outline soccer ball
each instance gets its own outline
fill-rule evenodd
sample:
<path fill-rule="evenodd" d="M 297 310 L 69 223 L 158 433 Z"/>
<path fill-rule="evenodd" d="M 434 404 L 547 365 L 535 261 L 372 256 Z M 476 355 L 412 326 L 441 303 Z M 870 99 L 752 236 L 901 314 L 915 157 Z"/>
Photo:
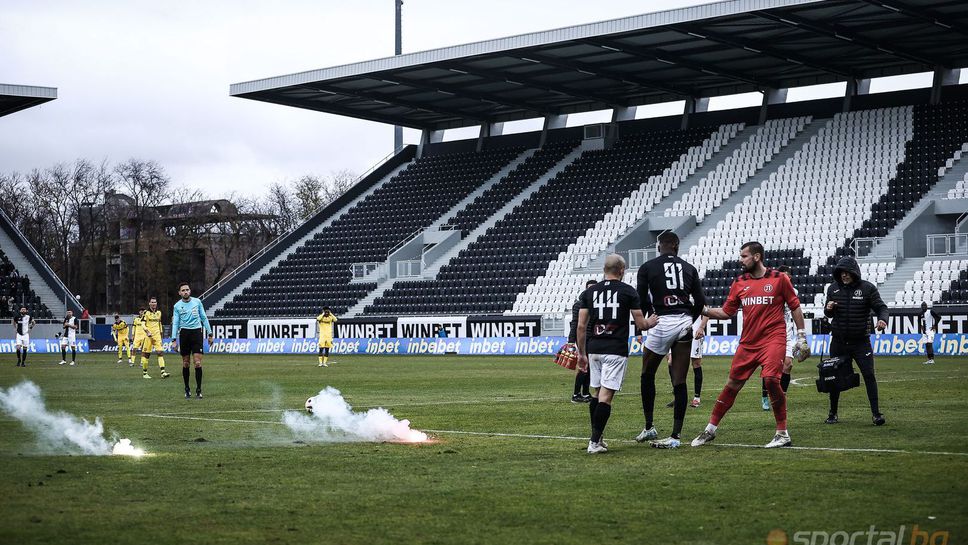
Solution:
<path fill-rule="evenodd" d="M 311 397 L 306 400 L 305 404 L 305 408 L 308 413 L 313 413 L 313 405 L 314 399 L 315 398 Z"/>

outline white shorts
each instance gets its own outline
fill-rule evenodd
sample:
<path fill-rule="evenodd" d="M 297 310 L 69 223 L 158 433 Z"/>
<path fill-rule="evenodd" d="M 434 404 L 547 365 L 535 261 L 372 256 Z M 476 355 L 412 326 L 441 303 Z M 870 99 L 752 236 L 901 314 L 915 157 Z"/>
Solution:
<path fill-rule="evenodd" d="M 792 328 L 787 328 L 787 341 L 786 346 L 785 357 L 792 358 L 797 338 L 795 330 Z"/>
<path fill-rule="evenodd" d="M 927 343 L 933 344 L 934 342 L 935 332 L 930 330 L 923 335 L 920 341 L 920 344 L 929 344 Z"/>
<path fill-rule="evenodd" d="M 626 373 L 628 358 L 623 356 L 591 354 L 589 358 L 590 387 L 595 388 L 604 387 L 614 391 L 620 391 Z"/>
<path fill-rule="evenodd" d="M 691 338 L 693 331 L 693 320 L 690 315 L 680 314 L 672 314 L 670 315 L 660 315 L 657 325 L 646 332 L 644 347 L 653 353 L 664 356 L 668 354 L 674 343 L 678 341 Z"/>
<path fill-rule="evenodd" d="M 71 333 L 67 335 L 62 335 L 60 338 L 60 346 L 67 346 L 76 347 L 76 334 Z"/>
<path fill-rule="evenodd" d="M 15 346 L 29 346 L 30 344 L 29 334 L 16 334 Z"/>

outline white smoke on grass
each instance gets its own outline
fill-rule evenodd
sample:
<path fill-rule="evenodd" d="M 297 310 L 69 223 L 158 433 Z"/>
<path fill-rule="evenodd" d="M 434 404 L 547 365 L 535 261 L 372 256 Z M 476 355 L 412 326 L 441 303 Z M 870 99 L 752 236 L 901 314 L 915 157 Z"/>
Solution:
<path fill-rule="evenodd" d="M 428 437 L 425 433 L 411 429 L 409 420 L 398 420 L 384 408 L 376 408 L 363 412 L 353 412 L 351 407 L 343 398 L 339 390 L 328 386 L 311 399 L 313 411 L 309 413 L 294 411 L 286 411 L 282 417 L 283 423 L 300 439 L 316 442 L 402 442 L 413 443 L 426 441 Z"/>
<path fill-rule="evenodd" d="M 99 417 L 93 423 L 62 411 L 52 412 L 47 410 L 39 387 L 32 382 L 26 381 L 5 390 L 0 387 L 0 408 L 10 416 L 20 421 L 25 427 L 36 435 L 40 448 L 45 452 L 53 454 L 122 455 L 140 456 L 145 454 L 143 450 L 133 447 L 128 439 L 122 439 L 115 443 L 105 439 L 103 424 Z"/>

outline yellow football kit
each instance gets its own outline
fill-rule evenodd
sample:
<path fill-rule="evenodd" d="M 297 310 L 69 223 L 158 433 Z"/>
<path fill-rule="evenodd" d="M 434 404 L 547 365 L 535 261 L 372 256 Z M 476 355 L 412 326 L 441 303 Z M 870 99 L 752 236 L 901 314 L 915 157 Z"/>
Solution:
<path fill-rule="evenodd" d="M 148 359 L 152 351 L 158 351 L 158 363 L 161 373 L 162 378 L 166 378 L 170 375 L 165 371 L 165 362 L 162 353 L 162 327 L 161 318 L 162 314 L 160 310 L 153 311 L 149 310 L 144 313 L 143 320 L 143 328 L 145 332 L 145 336 L 142 347 L 142 357 L 141 361 L 143 373 L 143 378 L 151 378 L 148 374 Z"/>
<path fill-rule="evenodd" d="M 131 358 L 131 346 L 129 338 L 129 328 L 126 322 L 121 320 L 112 325 L 113 334 L 118 346 L 118 360 L 121 361 L 124 348 L 127 348 L 129 361 Z"/>
<path fill-rule="evenodd" d="M 133 348 L 136 350 L 141 350 L 142 348 L 144 337 L 144 331 L 143 320 L 141 316 L 133 318 L 133 327 L 134 331 Z"/>
<path fill-rule="evenodd" d="M 319 366 L 328 367 L 329 351 L 333 345 L 333 334 L 334 324 L 337 320 L 337 316 L 331 314 L 320 314 L 316 319 L 318 326 L 318 337 L 319 357 L 318 355 Z"/>

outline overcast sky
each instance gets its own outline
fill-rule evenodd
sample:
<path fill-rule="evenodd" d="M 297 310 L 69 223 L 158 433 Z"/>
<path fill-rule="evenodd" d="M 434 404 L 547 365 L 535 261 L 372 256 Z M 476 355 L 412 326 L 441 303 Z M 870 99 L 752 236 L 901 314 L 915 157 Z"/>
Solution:
<path fill-rule="evenodd" d="M 0 172 L 27 171 L 81 158 L 119 162 L 131 157 L 158 160 L 177 184 L 200 187 L 213 197 L 231 193 L 260 194 L 268 183 L 345 169 L 361 173 L 392 150 L 392 126 L 232 97 L 227 90 L 234 83 L 392 55 L 394 0 L 291 0 L 280 2 L 245 0 L 152 1 L 138 0 L 95 1 L 2 0 L 0 19 L 3 53 L 0 57 L 0 83 L 57 87 L 59 99 L 0 119 Z M 456 0 L 405 0 L 404 8 L 403 52 L 411 52 L 703 3 L 695 0 L 632 1 L 620 0 L 491 0 L 487 2 Z M 407 131 L 406 141 L 417 142 L 416 131 Z M 583 121 L 573 115 L 570 125 Z"/>

